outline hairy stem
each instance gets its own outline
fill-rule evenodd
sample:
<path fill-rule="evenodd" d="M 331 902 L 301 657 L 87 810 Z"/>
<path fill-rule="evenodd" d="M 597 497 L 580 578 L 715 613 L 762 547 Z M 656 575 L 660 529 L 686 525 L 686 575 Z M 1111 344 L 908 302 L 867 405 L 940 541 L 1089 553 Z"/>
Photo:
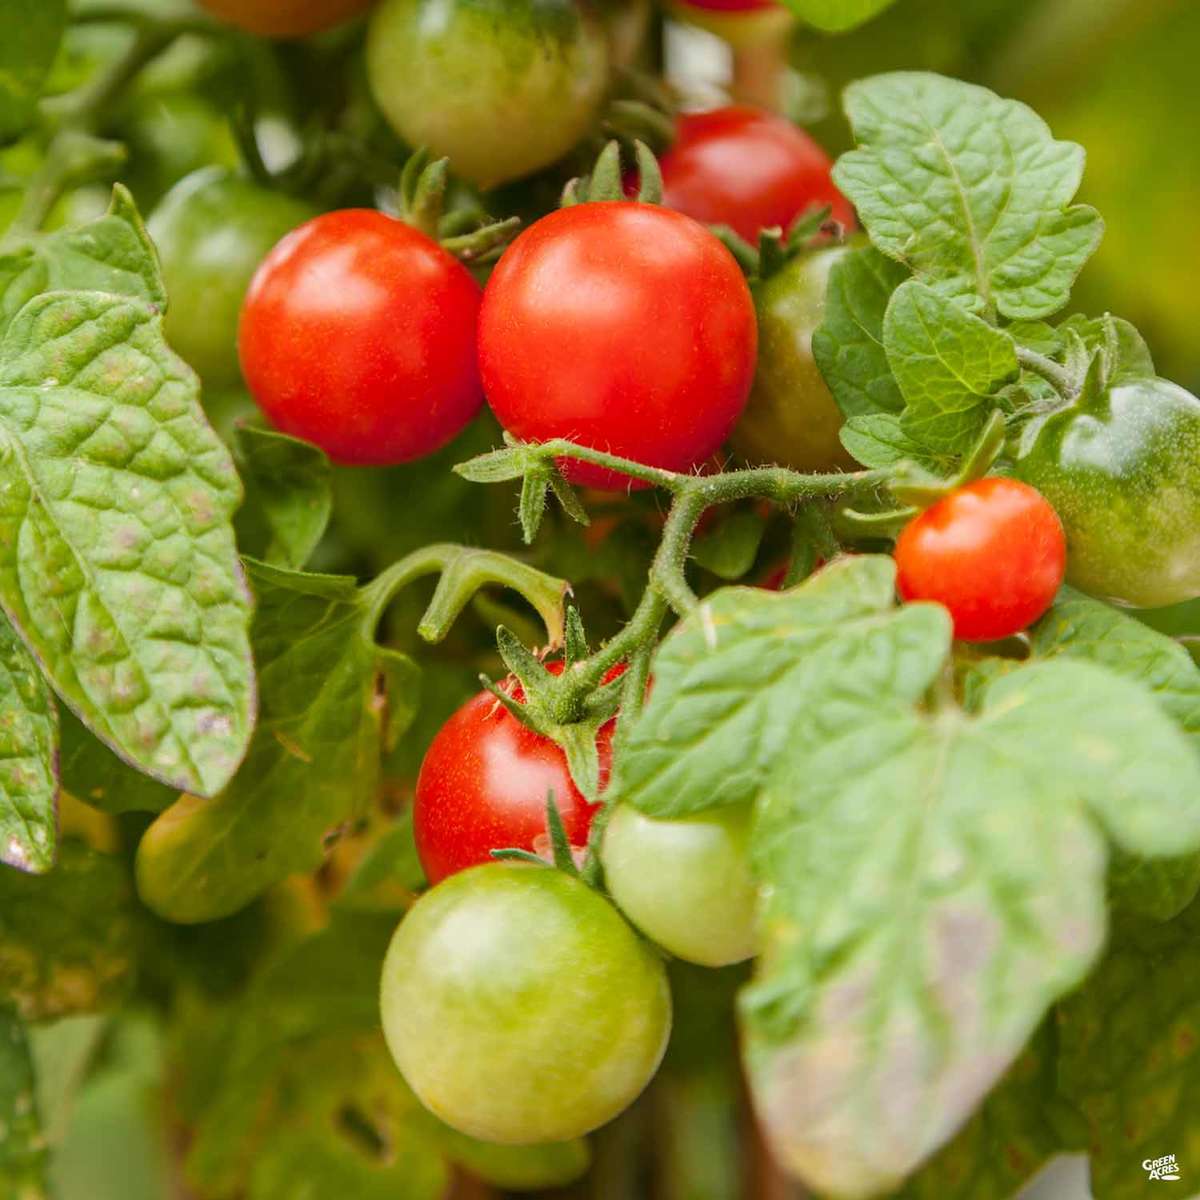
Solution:
<path fill-rule="evenodd" d="M 1018 345 L 1015 350 L 1020 365 L 1050 383 L 1065 399 L 1072 400 L 1079 394 L 1080 384 L 1071 372 L 1050 358 L 1028 348 Z"/>

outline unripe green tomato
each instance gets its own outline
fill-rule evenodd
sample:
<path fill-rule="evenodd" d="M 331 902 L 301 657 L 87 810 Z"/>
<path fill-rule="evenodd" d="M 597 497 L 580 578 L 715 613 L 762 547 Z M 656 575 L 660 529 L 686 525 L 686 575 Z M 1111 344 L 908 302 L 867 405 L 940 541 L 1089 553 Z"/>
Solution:
<path fill-rule="evenodd" d="M 1085 592 L 1119 603 L 1141 608 L 1162 607 L 1200 596 L 1200 399 L 1173 383 L 1150 378 L 1120 384 L 1048 416 L 1025 430 L 1014 474 L 1040 491 L 1059 514 L 1067 536 L 1067 581 Z"/>
<path fill-rule="evenodd" d="M 608 39 L 602 22 L 592 10 L 572 0 L 383 0 L 372 13 L 367 42 L 368 81 L 377 103 L 398 134 L 411 145 L 427 147 L 435 157 L 448 156 L 452 172 L 485 189 L 527 175 L 559 160 L 587 133 L 595 118 L 609 81 Z"/>
<path fill-rule="evenodd" d="M 582 1139 L 525 1146 L 500 1145 L 469 1138 L 455 1131 L 442 1129 L 439 1140 L 448 1157 L 455 1163 L 492 1186 L 507 1191 L 528 1191 L 565 1187 L 586 1174 L 591 1162 L 590 1148 L 586 1140 Z"/>
<path fill-rule="evenodd" d="M 315 209 L 296 199 L 270 190 L 218 167 L 194 172 L 172 188 L 148 219 L 148 229 L 158 249 L 168 296 L 164 329 L 168 342 L 210 385 L 228 385 L 239 380 L 237 345 L 239 315 L 244 295 L 257 266 L 283 235 L 315 215 Z"/>
<path fill-rule="evenodd" d="M 755 380 L 746 408 L 730 439 L 736 451 L 753 462 L 774 463 L 802 471 L 816 472 L 854 465 L 837 436 L 844 419 L 813 357 L 812 336 L 823 320 L 827 282 L 833 266 L 848 253 L 849 246 L 838 245 L 799 255 L 754 288 L 759 334 L 759 348 Z"/>
<path fill-rule="evenodd" d="M 469 1136 L 506 1145 L 570 1140 L 606 1123 L 628 1106 L 650 1081 L 664 1052 L 670 1026 L 670 996 L 663 964 L 606 899 L 575 878 L 550 867 L 491 863 L 456 873 L 425 894 L 400 923 L 384 961 L 381 992 L 383 1026 L 391 1053 L 410 1087 L 435 1116 Z"/>
<path fill-rule="evenodd" d="M 691 817 L 666 820 L 649 817 L 627 804 L 616 808 L 605 833 L 602 852 L 606 884 L 615 902 L 633 923 L 669 953 L 688 961 L 713 968 L 741 961 L 755 954 L 758 891 L 749 866 L 748 839 L 751 811 L 749 806 L 733 806 L 709 810 Z"/>

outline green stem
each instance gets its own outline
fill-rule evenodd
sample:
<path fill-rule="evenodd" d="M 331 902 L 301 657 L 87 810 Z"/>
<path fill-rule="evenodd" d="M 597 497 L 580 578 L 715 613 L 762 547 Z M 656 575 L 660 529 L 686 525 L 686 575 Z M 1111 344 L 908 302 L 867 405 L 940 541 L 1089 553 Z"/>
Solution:
<path fill-rule="evenodd" d="M 1069 370 L 1050 358 L 1028 348 L 1018 345 L 1016 351 L 1018 361 L 1021 366 L 1049 382 L 1066 400 L 1073 400 L 1079 395 L 1080 383 Z"/>

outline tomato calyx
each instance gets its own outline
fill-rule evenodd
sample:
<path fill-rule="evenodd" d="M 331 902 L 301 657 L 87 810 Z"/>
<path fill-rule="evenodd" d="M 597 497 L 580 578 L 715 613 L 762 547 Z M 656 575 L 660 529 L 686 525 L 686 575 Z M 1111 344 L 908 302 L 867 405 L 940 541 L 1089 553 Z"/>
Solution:
<path fill-rule="evenodd" d="M 564 208 L 583 203 L 632 201 L 645 204 L 658 205 L 662 203 L 663 189 L 662 176 L 656 156 L 644 141 L 635 138 L 633 147 L 636 170 L 627 175 L 622 168 L 620 143 L 615 139 L 608 142 L 601 151 L 590 174 L 571 179 L 564 188 L 560 204 Z M 637 179 L 637 187 L 632 193 L 626 189 L 629 178 Z"/>
<path fill-rule="evenodd" d="M 414 151 L 405 162 L 397 191 L 395 216 L 440 244 L 446 250 L 464 262 L 484 262 L 497 257 L 516 234 L 521 223 L 517 216 L 494 222 L 477 204 L 469 203 L 446 211 L 450 180 L 449 159 L 445 157 L 433 161 L 428 150 L 423 147 Z"/>
<path fill-rule="evenodd" d="M 546 853 L 542 853 L 540 844 L 534 852 L 516 847 L 508 847 L 491 850 L 491 858 L 499 860 L 515 860 L 528 862 L 541 866 L 550 866 L 575 878 L 582 878 L 582 868 L 587 849 L 572 847 L 565 831 L 560 811 L 552 789 L 547 792 L 546 803 L 546 825 L 548 831 Z"/>
<path fill-rule="evenodd" d="M 832 216 L 832 206 L 826 205 L 810 210 L 795 221 L 787 233 L 778 226 L 760 230 L 757 245 L 753 245 L 728 225 L 709 225 L 711 230 L 731 252 L 750 281 L 764 281 L 776 274 L 797 257 L 818 248 L 846 241 L 847 229 Z"/>

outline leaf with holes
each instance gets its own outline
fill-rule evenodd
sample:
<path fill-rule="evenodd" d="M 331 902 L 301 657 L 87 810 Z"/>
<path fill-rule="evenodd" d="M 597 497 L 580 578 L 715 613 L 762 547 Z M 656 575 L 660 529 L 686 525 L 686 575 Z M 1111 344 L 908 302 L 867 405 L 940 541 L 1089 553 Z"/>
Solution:
<path fill-rule="evenodd" d="M 866 1197 L 893 1188 L 952 1136 L 1011 1064 L 1055 1000 L 1079 984 L 1101 951 L 1104 937 L 1106 841 L 1145 857 L 1200 849 L 1200 761 L 1148 690 L 1088 663 L 1036 663 L 1001 676 L 986 689 L 978 715 L 944 707 L 930 713 L 898 700 L 865 699 L 834 728 L 817 712 L 797 715 L 788 755 L 773 774 L 760 807 L 752 848 L 765 889 L 763 951 L 756 979 L 743 997 L 743 1016 L 756 1103 L 778 1158 L 817 1188 L 837 1196 Z"/>
<path fill-rule="evenodd" d="M 663 642 L 652 666 L 655 683 L 646 707 L 629 731 L 614 764 L 613 793 L 652 816 L 671 817 L 753 800 L 794 737 L 794 724 L 805 713 L 818 713 L 831 734 L 866 704 L 916 700 L 937 677 L 950 647 L 949 616 L 941 606 L 918 604 L 895 608 L 895 562 L 884 556 L 860 556 L 837 561 L 785 594 L 746 588 L 725 588 L 708 597 Z"/>
<path fill-rule="evenodd" d="M 242 492 L 231 459 L 199 409 L 195 376 L 166 348 L 157 311 L 143 302 L 90 291 L 41 295 L 24 306 L 0 343 L 0 600 L 59 694 L 95 734 L 139 769 L 175 787 L 208 796 L 224 786 L 242 759 L 253 723 L 254 693 L 248 634 L 250 599 L 236 554 L 231 519 Z"/>
<path fill-rule="evenodd" d="M 860 147 L 840 157 L 833 174 L 838 186 L 854 204 L 875 246 L 947 295 L 975 298 L 984 308 L 1014 319 L 1035 319 L 1056 312 L 1067 302 L 1073 281 L 1102 238 L 1103 222 L 1092 207 L 1070 204 L 1081 182 L 1085 152 L 1076 144 L 1054 140 L 1044 121 L 1025 105 L 999 97 L 985 88 L 928 73 L 896 72 L 853 83 L 844 92 L 844 107 Z"/>
<path fill-rule="evenodd" d="M 370 607 L 352 578 L 299 573 L 250 562 L 251 579 L 259 602 L 252 629 L 260 686 L 260 718 L 246 761 L 229 786 L 212 801 L 185 795 L 158 818 L 143 837 L 137 856 L 138 888 L 144 901 L 166 919 L 185 923 L 207 921 L 235 912 L 270 886 L 292 873 L 316 869 L 343 825 L 359 816 L 373 801 L 379 789 L 382 732 L 387 701 L 378 688 L 383 651 L 374 643 Z M 396 663 L 387 664 L 391 680 L 403 678 Z M 391 703 L 403 705 L 407 697 L 395 696 Z"/>
<path fill-rule="evenodd" d="M 56 854 L 57 824 L 56 815 L 58 730 L 54 700 L 37 665 L 7 619 L 0 612 L 0 863 L 34 872 L 44 872 L 52 866 Z"/>

